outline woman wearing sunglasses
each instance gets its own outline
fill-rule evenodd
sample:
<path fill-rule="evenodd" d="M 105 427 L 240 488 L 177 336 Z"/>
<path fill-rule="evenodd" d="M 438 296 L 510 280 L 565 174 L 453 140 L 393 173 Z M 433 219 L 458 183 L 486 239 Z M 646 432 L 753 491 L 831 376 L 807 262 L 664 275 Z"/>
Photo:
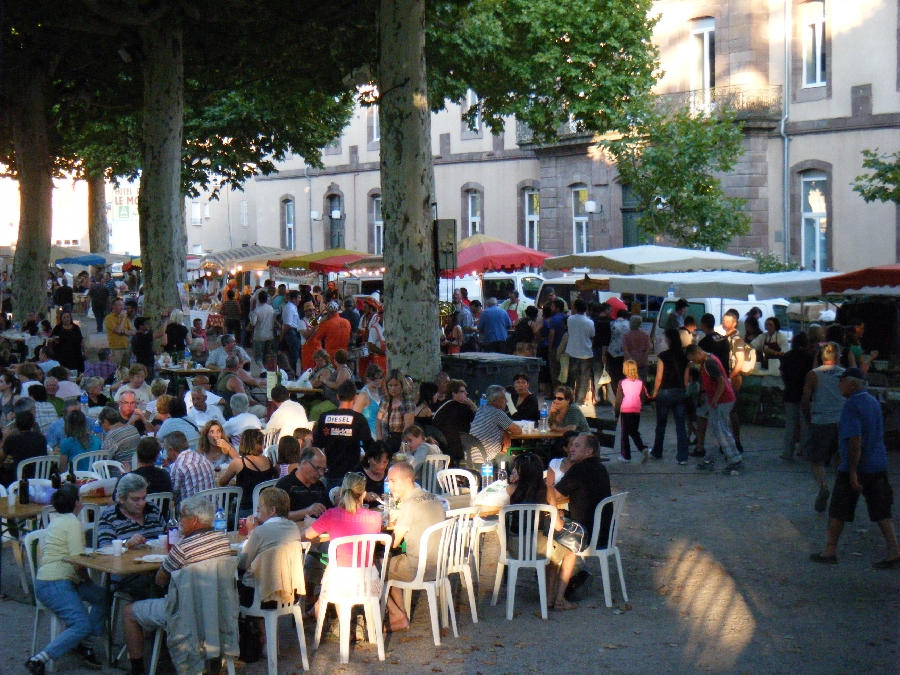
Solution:
<path fill-rule="evenodd" d="M 549 413 L 549 423 L 552 430 L 561 432 L 574 431 L 585 433 L 592 433 L 584 416 L 577 405 L 574 405 L 574 392 L 569 386 L 558 386 L 555 390 Z"/>

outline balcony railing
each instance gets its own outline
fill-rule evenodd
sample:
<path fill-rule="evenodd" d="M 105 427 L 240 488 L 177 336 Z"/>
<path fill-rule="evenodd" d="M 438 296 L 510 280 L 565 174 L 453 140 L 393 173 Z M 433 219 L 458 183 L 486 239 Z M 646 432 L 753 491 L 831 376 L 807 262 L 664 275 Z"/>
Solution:
<path fill-rule="evenodd" d="M 783 114 L 782 87 L 778 85 L 732 85 L 660 95 L 656 97 L 656 105 L 664 112 L 673 112 L 677 110 L 688 109 L 698 114 L 710 114 L 725 109 L 733 111 L 739 120 L 758 120 L 777 121 Z M 573 120 L 561 126 L 557 131 L 557 142 L 562 142 L 589 138 L 594 135 L 577 122 Z M 535 143 L 533 130 L 525 123 L 517 120 L 516 135 L 518 145 L 528 145 Z"/>

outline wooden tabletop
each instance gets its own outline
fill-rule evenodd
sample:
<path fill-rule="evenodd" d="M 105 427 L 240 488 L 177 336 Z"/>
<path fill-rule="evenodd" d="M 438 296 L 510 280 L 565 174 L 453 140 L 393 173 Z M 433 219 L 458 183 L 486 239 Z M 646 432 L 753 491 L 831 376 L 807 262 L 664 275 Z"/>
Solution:
<path fill-rule="evenodd" d="M 32 503 L 24 505 L 17 503 L 12 506 L 9 505 L 8 498 L 4 497 L 0 497 L 0 518 L 7 519 L 29 519 L 37 517 L 47 505 L 43 504 L 36 504 Z"/>
<path fill-rule="evenodd" d="M 111 505 L 113 497 L 112 495 L 106 495 L 102 496 L 82 496 L 80 500 L 84 503 L 88 503 L 97 505 L 103 507 Z"/>
<path fill-rule="evenodd" d="M 219 372 L 208 368 L 202 367 L 183 368 L 180 365 L 176 366 L 159 366 L 158 368 L 159 372 L 165 372 L 182 375 L 190 375 L 209 374 L 215 372 Z"/>
<path fill-rule="evenodd" d="M 563 436 L 564 432 L 554 430 L 550 430 L 546 432 L 535 431 L 528 433 L 510 434 L 511 440 L 531 440 L 559 438 Z"/>
<path fill-rule="evenodd" d="M 324 394 L 324 389 L 315 388 L 301 387 L 293 385 L 289 385 L 285 384 L 285 388 L 291 393 L 312 394 Z"/>
<path fill-rule="evenodd" d="M 17 332 L 13 330 L 7 330 L 0 333 L 0 337 L 4 339 L 12 341 L 23 342 L 31 336 L 27 333 L 21 332 Z"/>

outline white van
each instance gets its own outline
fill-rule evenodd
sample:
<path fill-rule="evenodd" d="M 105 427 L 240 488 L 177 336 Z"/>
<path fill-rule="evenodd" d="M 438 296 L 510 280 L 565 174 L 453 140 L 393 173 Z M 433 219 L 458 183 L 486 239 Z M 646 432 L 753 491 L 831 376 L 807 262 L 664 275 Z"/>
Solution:
<path fill-rule="evenodd" d="M 788 300 L 783 298 L 762 300 L 756 300 L 752 294 L 748 300 L 720 298 L 688 298 L 688 314 L 696 318 L 698 327 L 703 314 L 710 313 L 715 317 L 718 325 L 724 313 L 730 309 L 736 309 L 740 316 L 738 331 L 743 333 L 743 321 L 749 310 L 757 306 L 762 312 L 762 318 L 760 322 L 760 328 L 764 329 L 764 320 L 773 316 L 778 319 L 783 329 L 787 329 L 789 323 L 787 311 L 790 304 Z M 669 315 L 674 310 L 678 297 L 670 295 L 663 300 L 656 322 L 656 332 L 661 335 Z"/>
<path fill-rule="evenodd" d="M 439 300 L 451 302 L 453 289 L 463 288 L 467 290 L 469 301 L 477 299 L 482 302 L 489 297 L 496 297 L 500 303 L 508 299 L 510 291 L 515 290 L 519 292 L 520 300 L 527 305 L 534 305 L 538 296 L 538 292 L 543 282 L 543 277 L 535 273 L 521 272 L 489 272 L 480 277 L 468 275 L 451 279 L 440 279 Z"/>

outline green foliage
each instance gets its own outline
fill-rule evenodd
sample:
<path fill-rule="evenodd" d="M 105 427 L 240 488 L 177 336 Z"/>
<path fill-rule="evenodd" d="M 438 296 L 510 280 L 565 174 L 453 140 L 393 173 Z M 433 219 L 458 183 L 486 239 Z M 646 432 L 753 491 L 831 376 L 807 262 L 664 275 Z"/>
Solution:
<path fill-rule="evenodd" d="M 641 214 L 637 222 L 640 230 L 649 237 L 663 236 L 683 247 L 723 250 L 734 237 L 749 232 L 750 218 L 743 210 L 745 200 L 726 196 L 716 174 L 730 171 L 741 153 L 741 129 L 730 112 L 724 111 L 711 115 L 697 115 L 686 109 L 666 114 L 659 106 L 647 105 L 634 115 L 635 122 L 628 134 L 618 138 L 604 140 L 600 144 L 615 158 L 622 183 L 630 185 L 637 199 Z"/>
<path fill-rule="evenodd" d="M 654 21 L 648 17 L 652 4 L 649 0 L 570 0 L 561 3 L 550 0 L 474 0 L 465 3 L 441 2 L 429 9 L 426 47 L 430 101 L 435 110 L 443 108 L 444 100 L 461 100 L 470 87 L 480 96 L 480 114 L 489 129 L 503 131 L 504 116 L 511 115 L 530 126 L 537 141 L 554 141 L 561 126 L 571 122 L 577 132 L 601 132 L 621 127 L 625 118 L 625 103 L 652 87 L 658 56 L 650 40 Z M 471 109 L 470 124 L 476 111 Z"/>
<path fill-rule="evenodd" d="M 799 270 L 800 268 L 799 264 L 793 261 L 783 262 L 781 258 L 777 253 L 771 252 L 765 252 L 760 250 L 744 252 L 745 256 L 753 258 L 758 261 L 758 273 L 768 273 L 792 271 Z"/>
<path fill-rule="evenodd" d="M 853 184 L 853 189 L 861 195 L 866 202 L 879 201 L 886 202 L 890 201 L 900 204 L 900 152 L 889 154 L 879 155 L 877 150 L 863 150 L 863 168 L 874 173 L 864 174 L 857 176 Z"/>

